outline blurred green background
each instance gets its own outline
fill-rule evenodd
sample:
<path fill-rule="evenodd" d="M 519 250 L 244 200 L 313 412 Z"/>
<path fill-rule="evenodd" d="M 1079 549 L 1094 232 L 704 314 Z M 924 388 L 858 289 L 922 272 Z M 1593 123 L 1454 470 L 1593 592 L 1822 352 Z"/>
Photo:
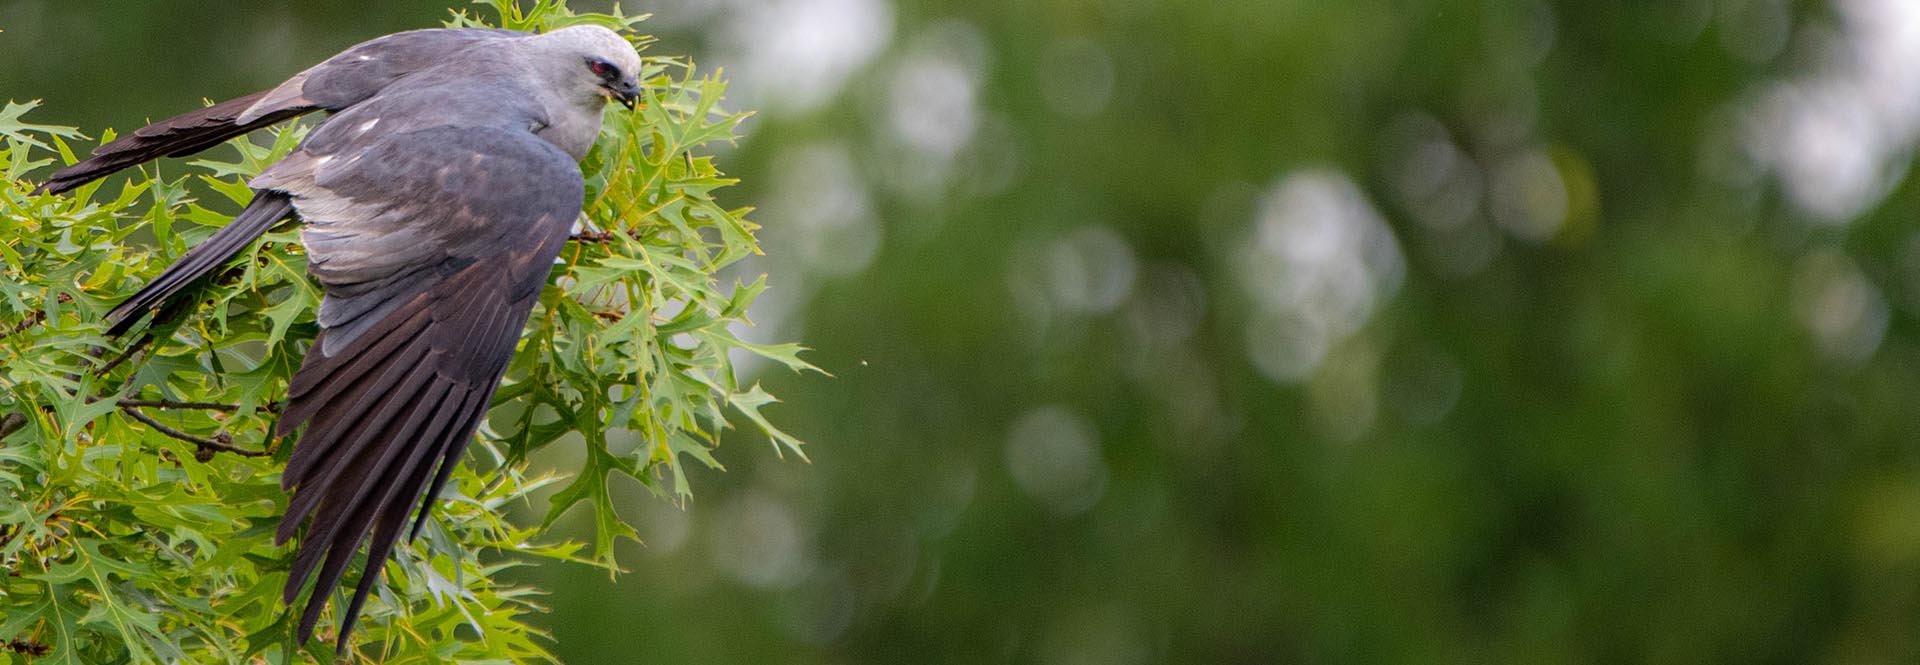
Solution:
<path fill-rule="evenodd" d="M 834 378 L 765 371 L 780 422 L 812 443 L 813 464 L 779 460 L 752 435 L 735 435 L 684 511 L 630 486 L 621 509 L 648 541 L 625 550 L 626 576 L 546 564 L 527 577 L 553 590 L 548 621 L 567 663 L 598 663 L 1913 662 L 1920 657 L 1920 189 L 1907 174 L 1920 129 L 1920 4 L 1909 0 L 1190 0 L 667 0 L 651 6 L 657 53 L 688 53 L 735 78 L 732 106 L 761 110 L 723 165 L 746 181 L 722 200 L 758 206 L 773 289 L 756 310 L 760 337 L 802 340 Z M 387 32 L 439 24 L 446 1 L 213 3 L 182 0 L 0 0 L 0 98 L 47 100 L 37 121 L 116 129 L 266 87 L 348 45 Z"/>

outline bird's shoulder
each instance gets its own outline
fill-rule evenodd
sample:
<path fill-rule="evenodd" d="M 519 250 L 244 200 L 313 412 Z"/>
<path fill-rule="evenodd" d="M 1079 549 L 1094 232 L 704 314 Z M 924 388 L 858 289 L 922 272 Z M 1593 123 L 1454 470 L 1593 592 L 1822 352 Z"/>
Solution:
<path fill-rule="evenodd" d="M 268 169 L 251 184 L 257 188 L 287 191 L 309 202 L 338 198 L 356 201 L 356 207 L 405 208 L 435 216 L 482 210 L 488 218 L 527 219 L 565 211 L 570 220 L 584 197 L 584 181 L 576 160 L 525 128 L 453 123 L 379 131 L 379 124 L 330 151 L 299 150 Z"/>
<path fill-rule="evenodd" d="M 531 250 L 562 244 L 584 203 L 584 183 L 577 163 L 552 145 L 526 132 L 496 128 L 444 126 L 383 135 L 353 153 L 319 156 L 297 152 L 269 169 L 254 184 L 287 192 L 305 225 L 300 236 L 309 256 L 309 269 L 328 290 L 330 304 L 322 304 L 322 324 L 342 326 L 341 339 L 350 339 L 379 316 L 368 318 L 379 303 L 399 302 L 394 295 L 430 283 L 432 276 L 478 263 L 515 275 L 516 289 L 534 288 L 547 268 Z M 368 294 L 355 292 L 370 283 Z"/>
<path fill-rule="evenodd" d="M 527 34 L 509 30 L 465 28 L 409 30 L 388 35 L 355 45 L 304 72 L 299 79 L 302 96 L 325 108 L 340 109 L 356 104 L 383 91 L 395 83 L 427 71 L 446 68 L 448 64 L 468 60 L 464 53 L 470 50 L 483 53 Z"/>
<path fill-rule="evenodd" d="M 301 151 L 315 156 L 348 155 L 413 132 L 438 127 L 486 128 L 527 133 L 550 124 L 549 112 L 518 77 L 501 74 L 442 79 L 427 78 L 403 80 L 374 97 L 334 115 L 313 130 L 302 143 Z"/>

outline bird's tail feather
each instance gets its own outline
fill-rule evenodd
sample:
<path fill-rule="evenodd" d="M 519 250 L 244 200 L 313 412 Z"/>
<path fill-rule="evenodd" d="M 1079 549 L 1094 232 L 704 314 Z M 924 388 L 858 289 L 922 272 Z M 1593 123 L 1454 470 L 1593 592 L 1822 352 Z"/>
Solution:
<path fill-rule="evenodd" d="M 123 169 L 163 157 L 177 157 L 196 153 L 252 131 L 311 111 L 315 107 L 305 106 L 275 111 L 243 124 L 235 122 L 237 117 L 256 103 L 266 92 L 261 92 L 230 100 L 151 124 L 95 149 L 92 157 L 55 172 L 47 182 L 35 189 L 36 193 L 58 193 L 65 192 Z"/>
<path fill-rule="evenodd" d="M 112 325 L 108 332 L 114 336 L 124 334 L 148 311 L 159 309 L 185 288 L 224 264 L 277 223 L 293 213 L 292 199 L 286 194 L 269 190 L 257 194 L 248 207 L 235 217 L 234 221 L 194 247 L 145 287 L 109 312 L 106 318 Z"/>

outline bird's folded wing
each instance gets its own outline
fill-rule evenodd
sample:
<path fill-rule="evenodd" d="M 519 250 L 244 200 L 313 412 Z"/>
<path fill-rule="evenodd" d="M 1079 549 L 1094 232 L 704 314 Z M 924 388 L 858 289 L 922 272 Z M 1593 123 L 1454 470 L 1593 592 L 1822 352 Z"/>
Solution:
<path fill-rule="evenodd" d="M 416 504 L 422 517 L 477 428 L 582 202 L 582 180 L 574 160 L 528 132 L 490 128 L 441 127 L 376 138 L 323 158 L 296 152 L 263 178 L 291 195 L 308 226 L 303 232 L 312 272 L 327 292 L 318 316 L 323 330 L 291 384 L 281 433 L 307 423 L 281 479 L 295 493 L 277 536 L 284 542 L 311 516 L 285 590 L 291 604 L 317 565 L 320 574 L 298 625 L 304 642 L 356 550 L 371 536 L 368 563 L 342 621 L 342 642 Z"/>

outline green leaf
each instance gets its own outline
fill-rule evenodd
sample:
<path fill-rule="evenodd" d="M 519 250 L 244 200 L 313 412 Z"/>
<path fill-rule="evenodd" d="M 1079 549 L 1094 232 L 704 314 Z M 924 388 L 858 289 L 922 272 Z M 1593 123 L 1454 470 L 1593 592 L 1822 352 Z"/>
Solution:
<path fill-rule="evenodd" d="M 552 505 L 543 521 L 542 528 L 550 527 L 569 509 L 583 502 L 590 502 L 594 510 L 594 558 L 608 564 L 613 564 L 613 546 L 617 539 L 626 538 L 639 542 L 638 533 L 630 526 L 620 520 L 613 507 L 608 485 L 609 476 L 616 470 L 636 477 L 639 472 L 624 461 L 606 452 L 604 447 L 589 445 L 587 463 L 573 483 L 552 497 Z"/>
<path fill-rule="evenodd" d="M 54 149 L 47 143 L 43 142 L 41 138 L 84 138 L 76 127 L 27 123 L 21 119 L 27 112 L 41 105 L 40 99 L 22 103 L 9 101 L 0 111 L 0 136 L 10 141 L 9 151 L 15 151 L 24 156 L 26 152 L 17 146 L 25 146 L 46 150 Z"/>
<path fill-rule="evenodd" d="M 729 403 L 752 421 L 777 444 L 776 452 L 782 447 L 798 456 L 803 460 L 808 460 L 801 448 L 804 443 L 775 426 L 761 412 L 761 408 L 779 401 L 756 384 L 749 391 L 730 396 Z"/>

